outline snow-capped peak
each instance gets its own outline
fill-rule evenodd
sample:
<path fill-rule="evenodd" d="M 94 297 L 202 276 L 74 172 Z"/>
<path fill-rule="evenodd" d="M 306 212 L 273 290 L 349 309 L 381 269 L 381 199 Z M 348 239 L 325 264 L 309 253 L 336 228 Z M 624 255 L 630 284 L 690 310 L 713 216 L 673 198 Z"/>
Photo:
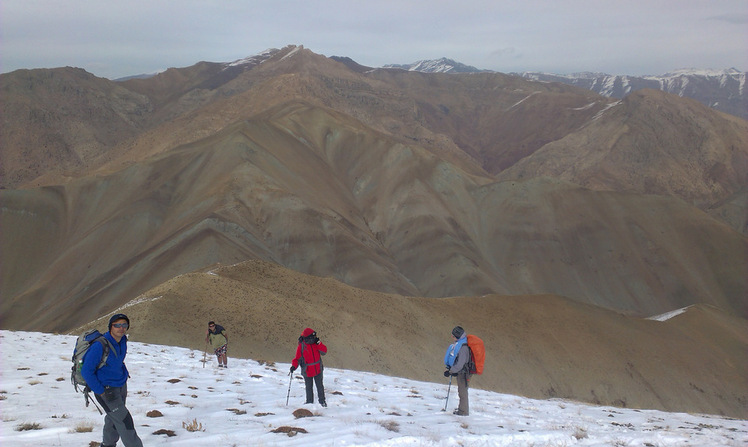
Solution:
<path fill-rule="evenodd" d="M 280 51 L 282 51 L 276 48 L 270 48 L 257 54 L 233 61 L 225 64 L 225 68 L 247 65 L 255 66 L 260 64 L 269 59 Z"/>
<path fill-rule="evenodd" d="M 414 71 L 430 73 L 469 73 L 486 71 L 460 63 L 448 58 L 443 57 L 439 59 L 429 60 L 420 60 L 410 64 L 389 64 L 384 66 L 383 68 L 397 68 L 409 71 Z"/>

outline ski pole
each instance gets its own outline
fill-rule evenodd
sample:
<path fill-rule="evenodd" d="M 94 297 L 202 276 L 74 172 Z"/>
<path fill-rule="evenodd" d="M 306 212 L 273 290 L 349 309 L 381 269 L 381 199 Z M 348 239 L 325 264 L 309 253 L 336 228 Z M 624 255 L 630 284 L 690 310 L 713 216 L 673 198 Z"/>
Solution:
<path fill-rule="evenodd" d="M 448 401 L 450 393 L 452 380 L 452 376 L 450 374 L 450 377 L 448 389 L 448 393 L 446 397 L 444 410 L 443 408 L 442 412 L 447 410 Z"/>
<path fill-rule="evenodd" d="M 289 372 L 289 377 L 290 377 L 288 390 L 287 395 L 286 407 L 288 405 L 290 394 L 291 385 L 292 381 L 292 372 Z"/>

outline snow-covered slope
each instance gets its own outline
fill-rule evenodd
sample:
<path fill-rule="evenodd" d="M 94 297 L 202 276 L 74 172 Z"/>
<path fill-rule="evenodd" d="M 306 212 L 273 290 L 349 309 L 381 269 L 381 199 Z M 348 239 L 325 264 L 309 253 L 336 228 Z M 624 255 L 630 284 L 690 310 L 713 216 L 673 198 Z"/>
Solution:
<path fill-rule="evenodd" d="M 130 342 L 127 363 L 130 373 L 128 405 L 145 446 L 282 446 L 286 445 L 343 446 L 496 446 L 729 446 L 748 445 L 748 424 L 744 421 L 711 416 L 591 406 L 562 400 L 536 400 L 473 389 L 470 394 L 471 416 L 461 417 L 451 414 L 457 403 L 456 387 L 440 381 L 441 371 L 434 371 L 436 383 L 419 382 L 361 372 L 339 370 L 330 365 L 324 370 L 328 407 L 305 405 L 303 383 L 299 376 L 288 377 L 289 364 L 272 365 L 229 357 L 229 370 L 217 369 L 211 355 L 204 367 L 202 351 Z M 36 333 L 0 331 L 2 355 L 0 395 L 0 446 L 86 446 L 101 439 L 102 418 L 93 406 L 86 408 L 81 394 L 75 394 L 69 381 L 70 356 L 76 337 Z M 312 417 L 297 418 L 292 413 L 301 407 L 311 411 Z M 289 343 L 289 357 L 295 347 Z"/>

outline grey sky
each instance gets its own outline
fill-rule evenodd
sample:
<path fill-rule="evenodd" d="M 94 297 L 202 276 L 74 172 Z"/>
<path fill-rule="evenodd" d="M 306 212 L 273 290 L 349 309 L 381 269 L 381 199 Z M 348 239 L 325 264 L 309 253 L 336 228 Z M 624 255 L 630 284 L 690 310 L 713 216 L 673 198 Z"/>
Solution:
<path fill-rule="evenodd" d="M 680 68 L 748 69 L 748 0 L 554 0 L 550 1 L 452 0 L 143 0 L 114 1 L 100 0 L 2 0 L 0 7 L 0 70 L 5 73 L 20 68 L 81 67 L 98 76 L 113 78 L 191 65 L 199 61 L 228 62 L 293 43 L 327 56 L 347 56 L 364 65 L 375 66 L 447 57 L 472 66 L 504 72 L 541 71 L 560 73 L 591 71 L 633 75 L 660 74 Z"/>

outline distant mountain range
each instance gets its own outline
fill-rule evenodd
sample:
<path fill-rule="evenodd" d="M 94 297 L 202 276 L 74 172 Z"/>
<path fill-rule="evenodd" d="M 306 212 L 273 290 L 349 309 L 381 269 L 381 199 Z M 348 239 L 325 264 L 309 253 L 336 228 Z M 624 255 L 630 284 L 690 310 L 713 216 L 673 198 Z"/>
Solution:
<path fill-rule="evenodd" d="M 693 68 L 676 70 L 662 75 L 642 76 L 618 75 L 595 72 L 582 72 L 570 74 L 561 74 L 537 72 L 507 73 L 540 82 L 558 82 L 587 89 L 607 97 L 622 98 L 632 92 L 645 88 L 659 90 L 680 96 L 694 99 L 713 109 L 743 118 L 748 120 L 748 98 L 745 91 L 746 73 L 734 68 L 718 70 Z M 432 73 L 490 73 L 494 71 L 482 69 L 461 63 L 449 58 L 443 57 L 438 59 L 427 59 L 405 64 L 387 64 L 380 68 Z M 278 49 L 268 49 L 260 54 L 228 64 L 233 67 L 252 67 L 270 57 Z M 355 71 L 364 72 L 375 68 L 360 65 L 348 57 L 331 56 L 331 59 L 343 63 Z M 147 78 L 158 73 L 138 75 L 119 79 L 117 81 Z"/>
<path fill-rule="evenodd" d="M 733 68 L 721 70 L 683 69 L 660 75 L 650 76 L 613 75 L 605 73 L 582 72 L 565 75 L 561 74 L 534 72 L 508 73 L 541 82 L 557 82 L 580 87 L 590 90 L 607 97 L 622 98 L 632 92 L 646 88 L 659 90 L 680 96 L 695 99 L 711 108 L 743 118 L 748 120 L 748 98 L 745 91 L 746 73 Z M 490 71 L 463 64 L 447 58 L 429 60 L 421 60 L 408 64 L 388 64 L 383 67 L 430 73 L 477 73 Z"/>
<path fill-rule="evenodd" d="M 733 68 L 723 70 L 708 70 L 686 69 L 655 76 L 634 76 L 584 72 L 566 75 L 532 72 L 517 73 L 517 75 L 533 80 L 547 82 L 559 82 L 577 86 L 591 90 L 608 97 L 621 98 L 634 91 L 646 88 L 659 90 L 680 96 L 695 99 L 713 109 L 748 119 L 748 98 L 745 91 L 746 73 Z"/>

